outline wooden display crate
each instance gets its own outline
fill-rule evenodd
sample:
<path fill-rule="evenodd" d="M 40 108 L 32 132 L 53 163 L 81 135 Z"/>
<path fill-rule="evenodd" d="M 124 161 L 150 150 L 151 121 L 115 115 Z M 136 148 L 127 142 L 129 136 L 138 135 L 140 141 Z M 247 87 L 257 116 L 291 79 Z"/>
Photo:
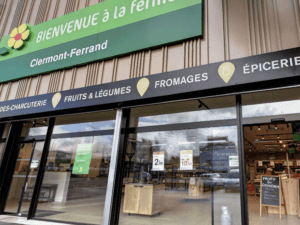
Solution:
<path fill-rule="evenodd" d="M 160 214 L 164 209 L 164 204 L 165 184 L 147 184 L 143 185 L 139 184 L 126 184 L 125 187 L 124 203 L 123 212 L 130 214 L 139 214 L 153 216 L 151 215 Z"/>

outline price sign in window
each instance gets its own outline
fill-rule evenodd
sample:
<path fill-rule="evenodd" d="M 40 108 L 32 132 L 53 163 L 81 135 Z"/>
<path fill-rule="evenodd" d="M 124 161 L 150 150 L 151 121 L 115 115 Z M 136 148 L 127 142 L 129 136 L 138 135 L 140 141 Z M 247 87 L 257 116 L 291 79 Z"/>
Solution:
<path fill-rule="evenodd" d="M 229 166 L 232 167 L 238 167 L 239 165 L 238 156 L 229 156 Z"/>
<path fill-rule="evenodd" d="M 164 161 L 165 157 L 164 152 L 153 152 L 153 161 L 152 170 L 155 171 L 163 171 L 164 169 Z"/>
<path fill-rule="evenodd" d="M 180 170 L 193 170 L 193 150 L 182 150 L 184 151 L 180 151 Z"/>

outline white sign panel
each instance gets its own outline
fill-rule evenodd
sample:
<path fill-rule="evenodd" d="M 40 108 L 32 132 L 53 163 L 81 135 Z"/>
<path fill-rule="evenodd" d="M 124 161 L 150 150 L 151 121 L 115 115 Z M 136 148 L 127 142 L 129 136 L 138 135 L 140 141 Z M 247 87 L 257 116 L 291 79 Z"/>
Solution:
<path fill-rule="evenodd" d="M 153 161 L 152 170 L 155 171 L 163 171 L 164 169 L 164 159 L 165 157 L 164 152 L 153 152 Z"/>
<path fill-rule="evenodd" d="M 262 161 L 258 161 L 258 166 L 263 166 L 263 165 Z"/>
<path fill-rule="evenodd" d="M 229 166 L 232 167 L 238 167 L 239 165 L 238 156 L 229 156 Z"/>
<path fill-rule="evenodd" d="M 297 160 L 297 166 L 300 166 L 300 160 Z"/>
<path fill-rule="evenodd" d="M 275 166 L 275 161 L 270 161 L 270 166 Z"/>
<path fill-rule="evenodd" d="M 196 185 L 196 178 L 194 177 L 190 177 L 190 185 Z"/>
<path fill-rule="evenodd" d="M 181 151 L 180 152 L 180 170 L 193 170 L 193 150 L 183 150 Z"/>
<path fill-rule="evenodd" d="M 30 167 L 31 169 L 35 168 L 39 168 L 38 167 L 39 160 L 32 160 Z"/>

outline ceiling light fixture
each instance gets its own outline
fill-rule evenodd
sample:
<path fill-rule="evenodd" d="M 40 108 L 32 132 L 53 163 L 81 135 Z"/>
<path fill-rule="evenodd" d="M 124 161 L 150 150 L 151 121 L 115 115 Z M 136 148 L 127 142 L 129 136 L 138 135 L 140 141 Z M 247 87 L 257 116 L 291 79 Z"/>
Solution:
<path fill-rule="evenodd" d="M 264 139 L 264 136 L 262 136 L 262 139 Z"/>
<path fill-rule="evenodd" d="M 276 131 L 278 128 L 276 124 L 275 127 Z"/>
<path fill-rule="evenodd" d="M 197 142 L 180 142 L 177 144 L 181 145 L 194 144 Z"/>
<path fill-rule="evenodd" d="M 203 105 L 206 109 L 210 109 L 208 106 L 199 99 L 198 98 L 199 106 L 198 105 L 199 110 Z"/>
<path fill-rule="evenodd" d="M 261 130 L 260 126 L 258 126 L 258 130 Z"/>
<path fill-rule="evenodd" d="M 279 134 L 277 138 L 279 139 L 280 138 Z"/>

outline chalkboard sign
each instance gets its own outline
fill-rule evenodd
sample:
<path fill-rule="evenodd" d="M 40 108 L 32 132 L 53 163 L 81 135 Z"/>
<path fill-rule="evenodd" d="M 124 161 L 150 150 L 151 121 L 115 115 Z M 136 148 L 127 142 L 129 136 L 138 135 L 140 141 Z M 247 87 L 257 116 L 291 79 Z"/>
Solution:
<path fill-rule="evenodd" d="M 279 206 L 280 204 L 280 179 L 279 177 L 271 176 L 262 176 L 261 196 L 261 204 L 264 205 L 275 206 Z"/>

